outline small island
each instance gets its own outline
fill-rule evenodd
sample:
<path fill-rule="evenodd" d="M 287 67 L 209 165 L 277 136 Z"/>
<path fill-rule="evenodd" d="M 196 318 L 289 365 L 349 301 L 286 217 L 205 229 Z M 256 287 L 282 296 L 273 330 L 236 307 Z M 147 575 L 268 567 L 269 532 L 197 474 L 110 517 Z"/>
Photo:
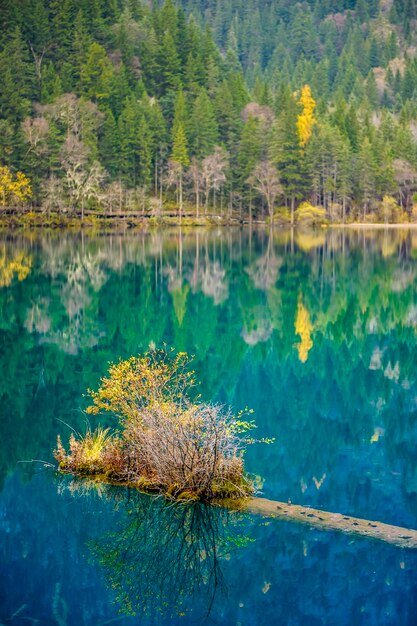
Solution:
<path fill-rule="evenodd" d="M 191 397 L 196 382 L 194 373 L 189 367 L 190 359 L 186 353 L 162 349 L 149 351 L 142 355 L 111 365 L 108 378 L 103 378 L 97 392 L 89 391 L 93 403 L 87 408 L 87 413 L 95 416 L 104 412 L 113 414 L 118 419 L 118 429 L 113 433 L 107 428 L 89 429 L 85 435 L 70 435 L 69 452 L 65 450 L 59 437 L 54 454 L 61 471 L 84 476 L 100 476 L 103 480 L 126 484 L 148 492 L 162 493 L 175 499 L 208 501 L 214 498 L 241 498 L 254 492 L 253 483 L 244 472 L 243 455 L 247 444 L 253 442 L 247 435 L 255 426 L 253 421 L 244 420 L 245 411 L 235 416 L 221 405 L 202 402 L 199 396 Z"/>

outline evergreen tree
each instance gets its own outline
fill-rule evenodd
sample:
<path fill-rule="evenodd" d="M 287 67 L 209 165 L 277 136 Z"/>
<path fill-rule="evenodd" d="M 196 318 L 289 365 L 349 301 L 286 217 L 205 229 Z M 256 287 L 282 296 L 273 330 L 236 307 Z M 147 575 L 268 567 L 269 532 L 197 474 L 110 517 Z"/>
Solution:
<path fill-rule="evenodd" d="M 201 89 L 200 93 L 195 100 L 189 123 L 190 152 L 200 160 L 209 154 L 217 143 L 218 135 L 218 128 L 212 105 L 205 89 Z"/>
<path fill-rule="evenodd" d="M 6 119 L 13 125 L 18 124 L 28 113 L 31 107 L 30 99 L 34 94 L 34 71 L 33 64 L 30 60 L 29 53 L 20 30 L 17 26 L 10 34 L 9 38 L 0 54 L 0 72 L 2 84 L 0 92 L 0 116 Z"/>
<path fill-rule="evenodd" d="M 158 62 L 160 70 L 161 81 L 159 87 L 159 94 L 163 95 L 170 91 L 177 91 L 181 86 L 181 67 L 180 60 L 174 39 L 170 31 L 168 29 L 163 36 L 162 44 L 159 49 L 159 57 Z"/>
<path fill-rule="evenodd" d="M 254 170 L 256 165 L 261 160 L 263 144 L 261 135 L 262 129 L 259 121 L 250 115 L 244 126 L 238 148 L 236 161 L 237 163 L 237 170 L 236 175 L 238 188 L 243 191 L 246 198 L 249 194 L 249 190 L 248 179 Z"/>
<path fill-rule="evenodd" d="M 115 118 L 111 109 L 106 109 L 104 121 L 101 131 L 99 141 L 100 158 L 104 166 L 112 177 L 116 177 L 119 173 L 119 157 L 121 148 L 120 144 L 118 127 Z"/>
<path fill-rule="evenodd" d="M 173 145 L 171 159 L 173 163 L 177 166 L 178 176 L 179 202 L 179 215 L 181 221 L 183 210 L 183 181 L 184 169 L 188 167 L 190 163 L 187 141 L 184 127 L 182 123 L 178 123 L 175 129 L 173 140 Z"/>
<path fill-rule="evenodd" d="M 293 106 L 282 113 L 273 126 L 269 151 L 271 160 L 277 166 L 280 180 L 284 190 L 286 202 L 291 208 L 292 222 L 294 222 L 294 213 L 296 200 L 302 198 L 307 185 L 307 175 L 305 164 L 301 150 L 299 140 L 296 124 L 297 122 L 297 108 L 293 100 Z"/>
<path fill-rule="evenodd" d="M 367 213 L 375 198 L 376 188 L 377 165 L 376 164 L 374 154 L 369 140 L 366 136 L 360 145 L 356 163 L 356 171 L 357 191 L 361 203 L 363 207 L 363 219 L 366 220 Z"/>
<path fill-rule="evenodd" d="M 191 184 L 191 173 L 185 177 L 190 159 L 197 168 L 204 159 L 210 167 L 221 161 L 221 182 L 246 210 L 252 198 L 246 182 L 259 163 L 266 164 L 270 156 L 282 181 L 286 203 L 295 211 L 298 201 L 316 199 L 332 214 L 343 206 L 342 213 L 365 201 L 367 212 L 385 193 L 396 194 L 411 209 L 411 192 L 404 171 L 417 166 L 417 142 L 412 132 L 417 114 L 417 60 L 409 53 L 417 44 L 412 25 L 417 16 L 415 0 L 394 0 L 391 11 L 380 11 L 378 0 L 306 0 L 305 4 L 278 0 L 225 0 L 167 0 L 162 3 L 144 3 L 140 0 L 18 0 L 4 0 L 0 14 L 0 131 L 0 159 L 10 167 L 30 172 L 37 202 L 42 181 L 52 175 L 63 176 L 68 137 L 81 143 L 87 169 L 96 161 L 105 166 L 111 180 L 121 180 L 127 187 L 143 186 L 160 194 L 170 161 L 180 168 L 181 185 Z M 230 167 L 224 168 L 223 147 L 230 153 Z M 314 96 L 304 97 L 305 85 L 311 85 Z M 42 159 L 32 145 L 44 150 Z M 301 106 L 293 94 L 302 93 Z M 47 138 L 37 136 L 47 127 Z M 273 171 L 268 167 L 257 172 Z"/>
<path fill-rule="evenodd" d="M 100 44 L 93 42 L 88 51 L 85 64 L 81 67 L 80 78 L 83 92 L 87 98 L 97 101 L 102 101 L 110 99 L 113 77 L 113 70 L 109 59 L 105 50 Z"/>

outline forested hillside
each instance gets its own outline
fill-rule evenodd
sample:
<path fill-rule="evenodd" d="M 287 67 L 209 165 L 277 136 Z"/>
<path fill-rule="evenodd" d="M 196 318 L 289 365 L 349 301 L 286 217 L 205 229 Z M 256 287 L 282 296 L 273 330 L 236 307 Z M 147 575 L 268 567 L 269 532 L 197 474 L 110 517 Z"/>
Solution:
<path fill-rule="evenodd" d="M 137 0 L 1 0 L 0 67 L 0 205 L 11 207 L 36 205 L 48 212 L 72 208 L 82 212 L 86 206 L 98 210 L 139 209 L 157 215 L 166 204 L 179 213 L 192 209 L 258 217 L 268 215 L 283 219 L 349 219 L 395 221 L 413 219 L 413 195 L 417 190 L 417 10 L 415 0 L 318 0 L 298 3 L 287 0 L 181 0 L 177 5 L 171 0 L 159 5 Z"/>

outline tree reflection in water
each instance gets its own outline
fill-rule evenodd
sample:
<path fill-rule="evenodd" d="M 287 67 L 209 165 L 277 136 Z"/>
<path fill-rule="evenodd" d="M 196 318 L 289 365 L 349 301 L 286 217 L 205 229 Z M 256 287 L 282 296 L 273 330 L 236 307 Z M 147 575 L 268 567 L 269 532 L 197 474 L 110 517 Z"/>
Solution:
<path fill-rule="evenodd" d="M 117 522 L 112 531 L 88 544 L 92 555 L 103 569 L 107 583 L 114 591 L 122 613 L 129 615 L 144 615 L 151 617 L 159 614 L 173 617 L 187 615 L 193 604 L 193 617 L 200 623 L 209 617 L 215 600 L 219 594 L 225 594 L 226 588 L 221 563 L 230 560 L 232 553 L 254 541 L 248 534 L 251 519 L 249 515 L 199 503 L 173 503 L 162 497 L 144 495 L 132 489 L 108 486 L 77 479 L 66 485 L 70 490 L 85 493 L 91 488 L 98 489 L 100 496 L 112 501 L 117 511 Z"/>

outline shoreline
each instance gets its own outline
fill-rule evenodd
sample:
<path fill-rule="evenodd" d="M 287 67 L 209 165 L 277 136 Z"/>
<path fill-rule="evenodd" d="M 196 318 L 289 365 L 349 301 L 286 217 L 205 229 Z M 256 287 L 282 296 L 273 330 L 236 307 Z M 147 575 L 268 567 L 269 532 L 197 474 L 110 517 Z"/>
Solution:
<path fill-rule="evenodd" d="M 38 209 L 33 209 L 26 212 L 6 212 L 0 211 L 0 232 L 17 230 L 57 230 L 95 232 L 101 233 L 112 232 L 144 231 L 170 227 L 181 228 L 240 228 L 300 231 L 307 230 L 374 230 L 417 229 L 417 222 L 399 223 L 376 223 L 358 222 L 337 223 L 306 221 L 300 221 L 293 224 L 288 220 L 277 217 L 271 222 L 266 215 L 254 220 L 236 211 L 226 211 L 222 213 L 211 213 L 196 215 L 192 210 L 184 211 L 180 218 L 177 212 L 167 208 L 163 213 L 155 214 L 138 211 L 100 212 L 90 209 L 86 210 L 83 215 L 77 211 L 66 210 L 60 213 L 53 211 L 48 214 Z"/>
<path fill-rule="evenodd" d="M 201 217 L 184 216 L 180 219 L 176 216 L 171 215 L 155 216 L 140 216 L 96 215 L 86 215 L 82 221 L 79 216 L 69 215 L 52 215 L 48 218 L 43 214 L 30 213 L 19 215 L 0 215 L 0 232 L 28 230 L 33 231 L 48 230 L 77 232 L 81 231 L 102 233 L 111 232 L 127 232 L 144 231 L 170 227 L 181 228 L 240 228 L 302 231 L 307 230 L 406 230 L 412 230 L 417 229 L 417 222 L 388 224 L 383 223 L 365 223 L 361 222 L 324 224 L 316 223 L 300 223 L 292 224 L 285 222 L 276 222 L 272 224 L 265 220 L 250 220 L 245 218 L 215 215 L 199 216 Z"/>
<path fill-rule="evenodd" d="M 388 224 L 370 223 L 359 223 L 343 224 L 332 224 L 327 226 L 327 228 L 334 229 L 342 229 L 375 230 L 381 230 L 404 229 L 417 229 L 417 223 L 402 223 Z"/>

